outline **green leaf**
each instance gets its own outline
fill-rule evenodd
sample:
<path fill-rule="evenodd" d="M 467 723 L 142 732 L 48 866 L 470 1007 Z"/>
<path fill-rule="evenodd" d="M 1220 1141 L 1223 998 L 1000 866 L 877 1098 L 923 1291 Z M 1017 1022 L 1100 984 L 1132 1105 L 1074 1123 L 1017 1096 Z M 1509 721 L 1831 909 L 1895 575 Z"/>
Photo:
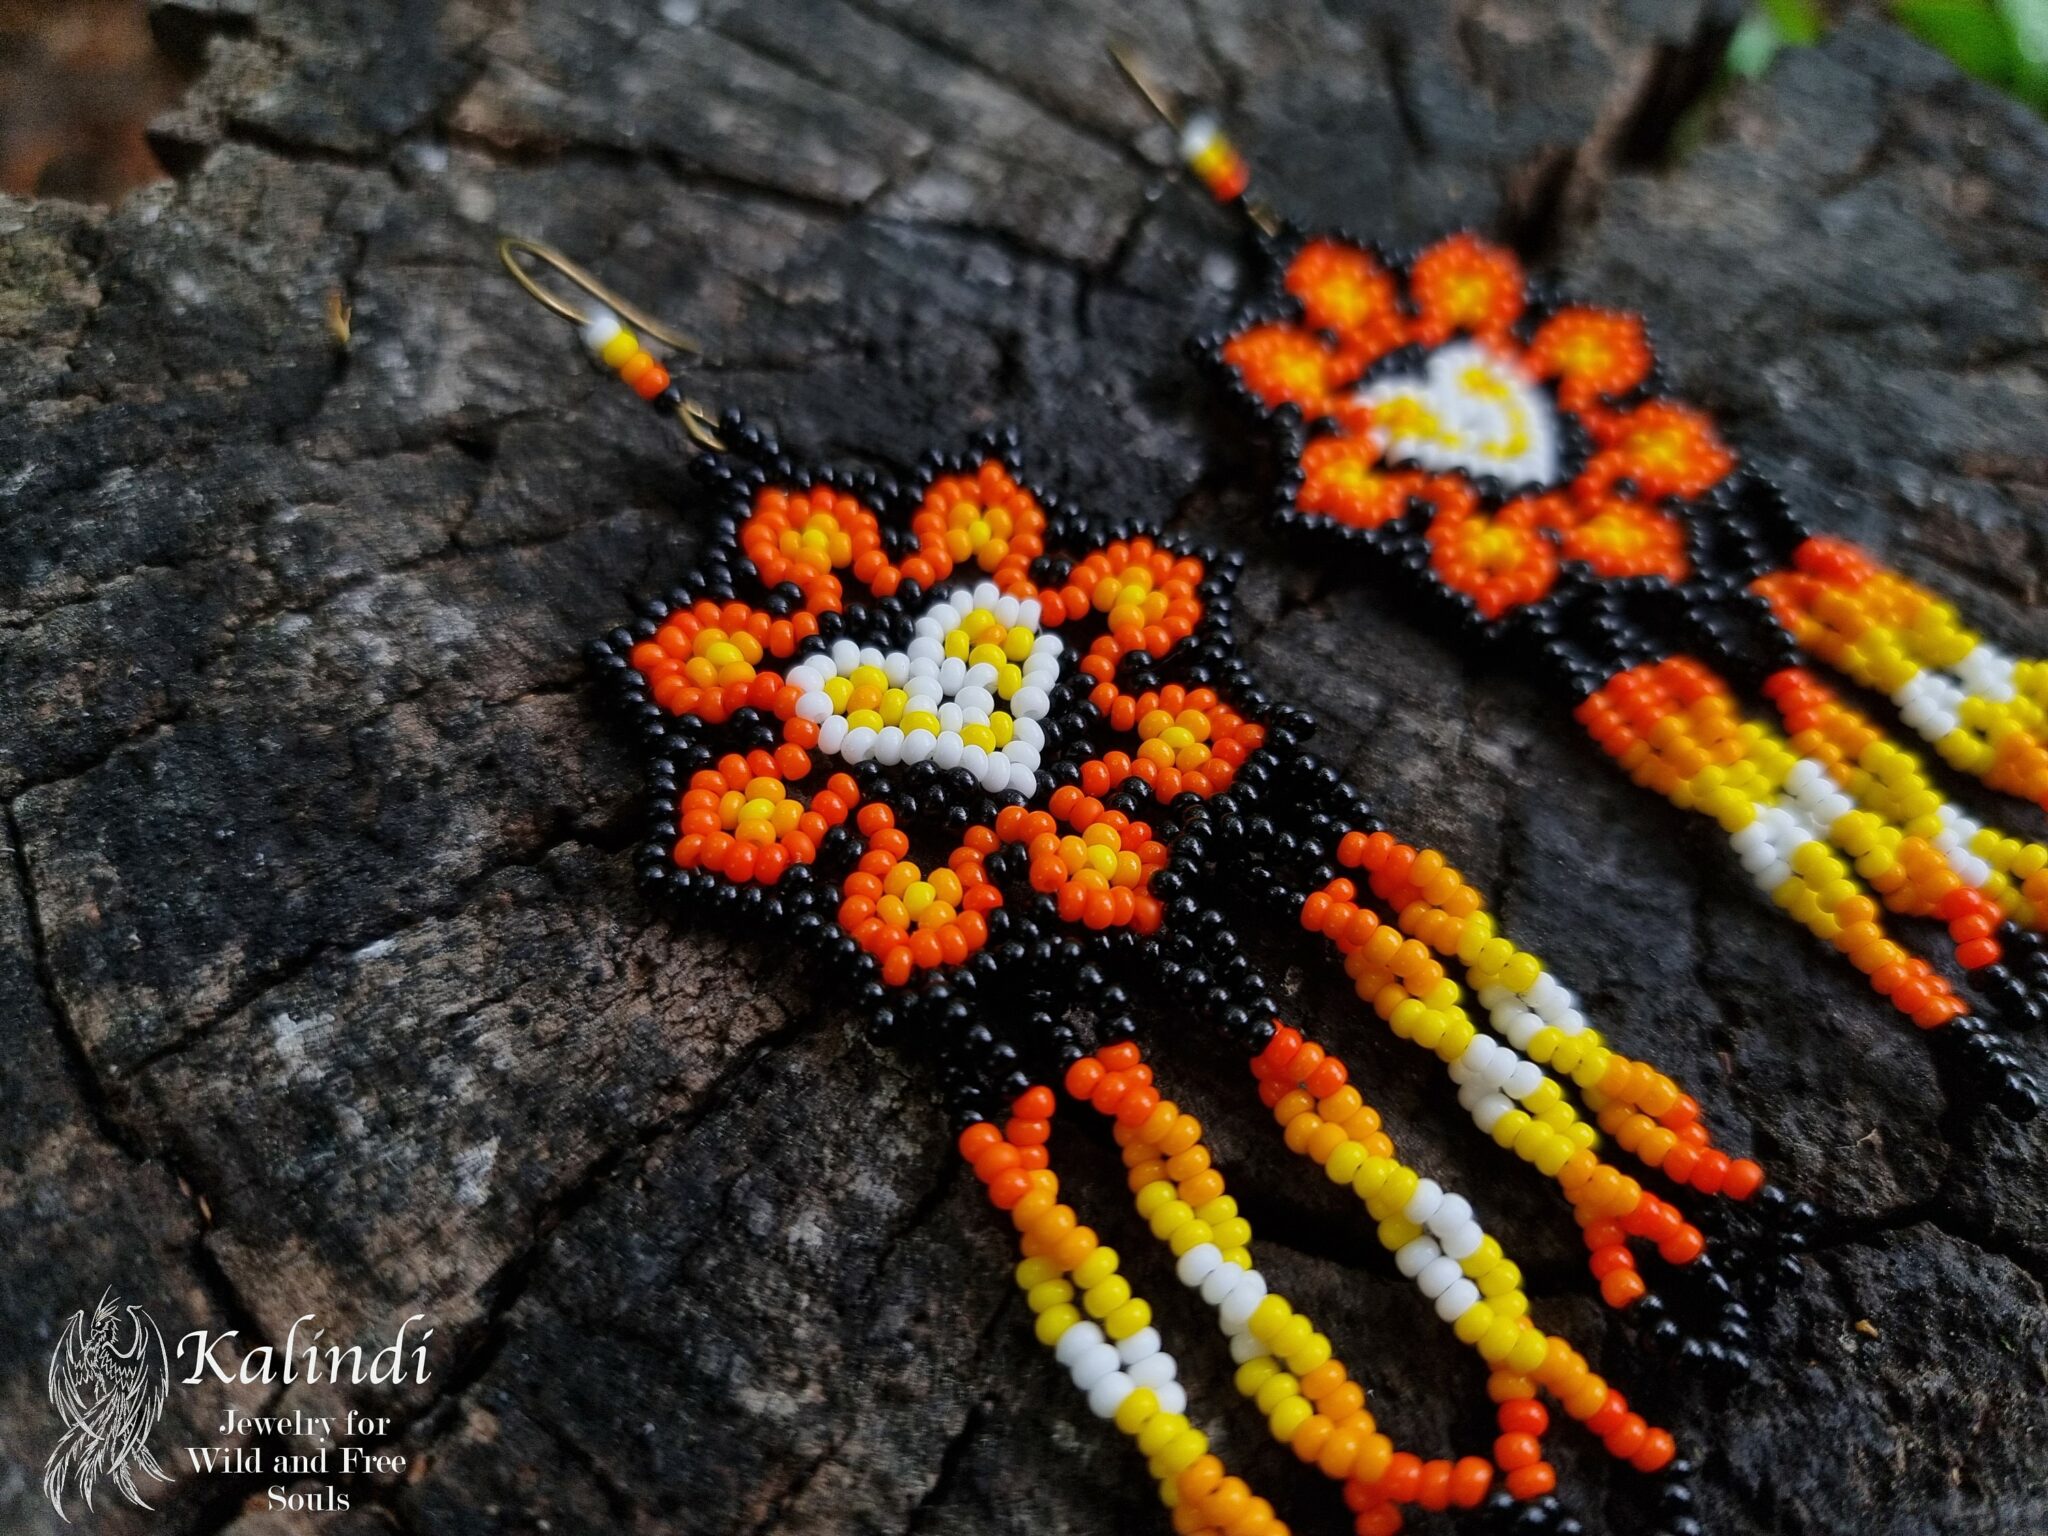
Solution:
<path fill-rule="evenodd" d="M 2020 75 L 2024 60 L 2012 26 L 1989 5 L 1968 0 L 1894 0 L 1893 13 L 1902 26 L 1947 55 L 1970 75 L 1998 84 L 2010 84 Z"/>
<path fill-rule="evenodd" d="M 1819 41 L 1824 29 L 1825 21 L 1818 0 L 1763 0 L 1762 9 L 1776 28 L 1782 46 L 1810 46 Z"/>

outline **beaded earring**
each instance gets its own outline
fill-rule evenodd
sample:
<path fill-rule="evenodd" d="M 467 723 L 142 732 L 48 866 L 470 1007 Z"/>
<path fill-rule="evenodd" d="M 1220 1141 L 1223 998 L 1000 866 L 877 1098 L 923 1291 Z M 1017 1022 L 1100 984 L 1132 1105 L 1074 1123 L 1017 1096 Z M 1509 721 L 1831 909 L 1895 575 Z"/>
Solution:
<path fill-rule="evenodd" d="M 1569 699 L 1574 717 L 1633 780 L 1716 822 L 1754 883 L 1782 910 L 1845 957 L 1900 1013 L 1957 1045 L 1967 1074 L 2013 1117 L 2030 1118 L 2041 1102 L 2033 1079 L 1941 974 L 1885 931 L 1881 911 L 1945 923 L 1956 962 L 2004 1019 L 2048 1023 L 2048 848 L 1984 825 L 1945 799 L 1923 765 L 1801 662 L 1804 652 L 1890 700 L 1948 764 L 2048 808 L 2048 660 L 2013 660 L 1969 629 L 1949 605 L 1845 541 L 1807 531 L 1769 480 L 1739 461 L 1705 413 L 1672 393 L 1639 317 L 1570 300 L 1530 282 L 1512 252 L 1465 232 L 1405 254 L 1340 234 L 1297 231 L 1248 198 L 1249 168 L 1210 116 L 1182 117 L 1121 50 L 1112 50 L 1127 76 L 1178 133 L 1181 158 L 1212 197 L 1246 217 L 1264 272 L 1258 296 L 1198 348 L 1278 447 L 1277 521 L 1360 551 L 1418 610 L 1481 650 L 1512 656 Z M 1744 696 L 1765 700 L 1783 729 L 1745 712 Z"/>
<path fill-rule="evenodd" d="M 563 257 L 531 242 L 505 241 L 500 254 L 522 286 L 577 326 L 591 355 L 688 432 L 693 476 L 714 507 L 698 569 L 592 647 L 590 658 L 648 752 L 653 803 L 638 872 L 683 917 L 739 917 L 799 943 L 859 1003 L 874 1037 L 930 1056 L 965 1160 L 1020 1236 L 1016 1276 L 1044 1342 L 1098 1415 L 1134 1440 L 1177 1531 L 1250 1536 L 1287 1529 L 1209 1449 L 1149 1307 L 1049 1168 L 1053 1113 L 1062 1095 L 1108 1119 L 1139 1219 L 1170 1252 L 1176 1277 L 1215 1309 L 1245 1395 L 1277 1439 L 1339 1484 L 1364 1536 L 1399 1531 L 1405 1506 L 1519 1509 L 1534 1528 L 1557 1530 L 1545 1395 L 1636 1470 L 1661 1477 L 1670 1536 L 1698 1536 L 1673 1441 L 1532 1316 L 1521 1273 L 1464 1198 L 1406 1164 L 1337 1054 L 1277 1021 L 1278 1004 L 1237 938 L 1240 918 L 1278 918 L 1329 941 L 1361 996 L 1395 1033 L 1441 1060 L 1478 1128 L 1556 1184 L 1584 1234 L 1592 1277 L 1646 1351 L 1740 1372 L 1747 1314 L 1698 1226 L 1603 1156 L 1599 1132 L 1676 1184 L 1776 1213 L 1768 1240 L 1746 1245 L 1764 1284 L 1797 1273 L 1800 1217 L 1756 1165 L 1715 1148 L 1694 1102 L 1666 1075 L 1611 1048 L 1541 963 L 1502 934 L 1477 893 L 1439 853 L 1396 839 L 1336 772 L 1302 748 L 1312 722 L 1261 694 L 1233 640 L 1233 590 L 1242 561 L 1131 520 L 1096 521 L 1030 483 L 1009 434 L 925 460 L 908 481 L 797 463 L 757 425 L 698 406 L 620 318 L 680 346 Z M 1181 1010 L 1240 1052 L 1287 1145 L 1360 1199 L 1379 1243 L 1486 1369 L 1498 1432 L 1484 1453 L 1429 1459 L 1395 1448 L 1326 1334 L 1268 1285 L 1199 1121 L 1162 1092 L 1136 1038 L 1162 1009 Z M 600 302 L 588 310 L 553 295 L 521 263 L 542 260 Z M 1648 1294 L 1638 1252 L 1671 1267 L 1671 1297 Z"/>

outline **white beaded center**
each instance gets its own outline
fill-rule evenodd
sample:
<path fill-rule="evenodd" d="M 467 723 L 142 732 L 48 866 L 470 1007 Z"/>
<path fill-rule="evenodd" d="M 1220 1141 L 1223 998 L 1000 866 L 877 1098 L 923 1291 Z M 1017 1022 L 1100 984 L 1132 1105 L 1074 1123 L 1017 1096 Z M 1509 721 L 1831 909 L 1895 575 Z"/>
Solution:
<path fill-rule="evenodd" d="M 843 638 L 803 658 L 786 677 L 800 692 L 795 713 L 819 725 L 819 749 L 856 764 L 870 759 L 886 765 L 932 761 L 946 769 L 963 768 L 989 791 L 1032 795 L 1045 738 L 1042 727 L 1059 674 L 1060 638 L 1041 631 L 1039 602 L 1005 595 L 990 582 L 938 596 L 917 620 L 907 649 L 884 651 Z"/>
<path fill-rule="evenodd" d="M 1558 424 L 1552 407 L 1534 381 L 1516 362 L 1480 342 L 1467 340 L 1447 344 L 1429 355 L 1420 374 L 1386 376 L 1358 390 L 1357 399 L 1372 411 L 1371 435 L 1389 462 L 1412 464 L 1433 472 L 1456 472 L 1496 478 L 1510 485 L 1555 485 L 1560 474 Z"/>

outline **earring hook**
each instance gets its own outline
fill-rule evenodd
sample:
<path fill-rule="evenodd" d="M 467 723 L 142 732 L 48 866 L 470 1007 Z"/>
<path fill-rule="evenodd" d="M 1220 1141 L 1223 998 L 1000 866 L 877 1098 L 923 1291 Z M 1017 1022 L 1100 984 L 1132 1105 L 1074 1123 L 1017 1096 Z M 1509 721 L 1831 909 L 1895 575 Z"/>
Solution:
<path fill-rule="evenodd" d="M 1271 210 L 1245 196 L 1250 174 L 1248 166 L 1212 116 L 1206 113 L 1185 116 L 1121 43 L 1111 42 L 1107 50 L 1123 74 L 1153 110 L 1178 136 L 1180 157 L 1218 202 L 1237 205 L 1260 232 L 1270 238 L 1279 235 L 1281 224 Z"/>
<path fill-rule="evenodd" d="M 589 327 L 598 317 L 584 311 L 547 289 L 526 266 L 523 258 L 529 257 L 554 271 L 597 301 L 604 311 L 628 321 L 639 330 L 681 353 L 702 357 L 703 349 L 690 337 L 667 326 L 615 292 L 574 261 L 544 243 L 516 236 L 503 236 L 498 243 L 498 253 L 504 266 L 520 287 L 545 308 L 583 329 Z M 715 430 L 715 416 L 699 402 L 684 396 L 674 406 L 679 423 L 694 443 L 715 452 L 726 452 L 726 446 Z"/>
<path fill-rule="evenodd" d="M 703 349 L 689 336 L 671 329 L 613 291 L 585 269 L 548 245 L 525 238 L 508 236 L 498 242 L 499 255 L 506 268 L 525 291 L 552 312 L 582 327 L 593 318 L 549 291 L 528 271 L 519 258 L 527 255 L 549 267 L 646 334 L 679 351 L 701 356 Z"/>

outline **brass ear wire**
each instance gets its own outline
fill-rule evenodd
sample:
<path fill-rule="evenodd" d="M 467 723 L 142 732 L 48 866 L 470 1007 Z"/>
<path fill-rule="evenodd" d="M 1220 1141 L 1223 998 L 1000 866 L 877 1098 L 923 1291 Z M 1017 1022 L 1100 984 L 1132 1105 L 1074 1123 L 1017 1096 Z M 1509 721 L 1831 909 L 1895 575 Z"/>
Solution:
<path fill-rule="evenodd" d="M 1270 238 L 1280 234 L 1280 221 L 1270 209 L 1244 195 L 1248 171 L 1241 156 L 1206 113 L 1187 117 L 1146 73 L 1129 50 L 1118 42 L 1108 44 L 1109 55 L 1151 109 L 1176 133 L 1180 158 L 1219 202 L 1235 203 L 1260 232 Z"/>
<path fill-rule="evenodd" d="M 600 316 L 581 309 L 546 288 L 526 266 L 522 258 L 530 257 L 552 270 L 597 301 L 602 310 L 631 323 L 638 330 L 680 353 L 701 358 L 704 350 L 690 337 L 669 327 L 611 289 L 584 268 L 548 245 L 522 237 L 505 236 L 498 241 L 498 255 L 511 276 L 527 293 L 549 311 L 584 329 Z M 727 447 L 715 430 L 715 416 L 693 398 L 681 397 L 674 408 L 679 424 L 694 443 L 710 451 L 725 452 Z"/>

